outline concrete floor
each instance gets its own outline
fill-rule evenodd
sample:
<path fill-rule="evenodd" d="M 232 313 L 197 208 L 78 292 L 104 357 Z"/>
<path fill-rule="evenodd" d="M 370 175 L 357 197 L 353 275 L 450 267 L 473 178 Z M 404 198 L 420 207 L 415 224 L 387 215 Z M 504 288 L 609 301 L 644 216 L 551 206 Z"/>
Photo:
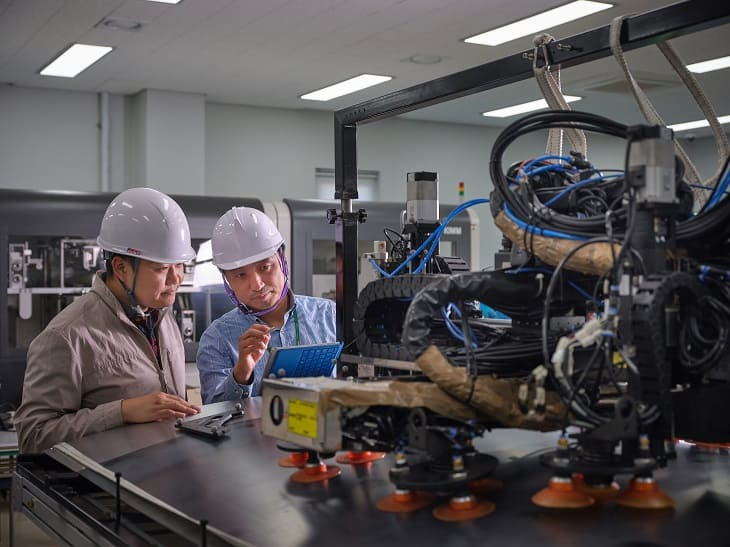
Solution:
<path fill-rule="evenodd" d="M 14 524 L 13 545 L 20 547 L 48 547 L 60 545 L 47 535 L 38 527 L 21 513 L 14 513 Z M 9 540 L 9 505 L 7 497 L 3 495 L 0 499 L 0 545 L 5 546 L 10 545 Z"/>

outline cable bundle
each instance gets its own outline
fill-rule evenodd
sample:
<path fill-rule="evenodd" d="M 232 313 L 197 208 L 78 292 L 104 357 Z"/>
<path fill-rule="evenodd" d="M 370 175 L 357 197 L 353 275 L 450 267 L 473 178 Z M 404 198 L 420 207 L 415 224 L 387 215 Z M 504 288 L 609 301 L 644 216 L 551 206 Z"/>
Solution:
<path fill-rule="evenodd" d="M 730 288 L 725 281 L 729 273 L 713 266 L 703 265 L 700 268 L 699 278 L 710 291 L 696 299 L 686 307 L 679 332 L 679 344 L 678 360 L 685 372 L 696 378 L 707 372 L 725 358 L 730 344 Z M 712 275 L 720 273 L 719 279 Z"/>
<path fill-rule="evenodd" d="M 546 158 L 536 167 L 525 171 L 533 179 L 541 175 L 537 185 L 525 184 L 519 170 L 534 166 L 528 162 L 523 166 L 511 166 L 506 175 L 502 165 L 503 154 L 510 144 L 523 135 L 536 131 L 554 128 L 573 128 L 607 135 L 630 141 L 633 128 L 598 115 L 574 111 L 552 111 L 528 115 L 505 128 L 495 141 L 490 160 L 490 173 L 500 202 L 493 212 L 503 210 L 510 219 L 527 232 L 553 237 L 582 240 L 605 235 L 609 228 L 616 241 L 623 239 L 628 224 L 628 209 L 620 198 L 626 190 L 622 176 L 599 174 L 591 167 L 575 168 L 575 158 L 557 157 L 562 163 L 545 164 Z M 678 194 L 683 210 L 677 225 L 676 239 L 679 244 L 690 249 L 697 249 L 725 242 L 730 236 L 730 200 L 725 198 L 730 182 L 730 168 L 726 165 L 724 174 L 716 188 L 706 189 L 712 192 L 705 206 L 696 215 L 690 215 L 691 190 L 685 182 L 678 185 Z M 545 176 L 558 173 L 560 185 L 547 186 L 544 181 L 556 182 L 556 178 Z M 575 175 L 586 175 L 590 178 L 574 180 Z M 678 163 L 678 176 L 683 175 L 682 164 Z M 575 202 L 573 207 L 566 199 L 572 197 Z"/>
<path fill-rule="evenodd" d="M 431 328 L 431 341 L 453 365 L 466 367 L 469 358 L 473 358 L 478 374 L 494 374 L 500 377 L 526 376 L 542 361 L 540 332 L 536 329 L 531 331 L 496 327 L 483 319 L 470 319 L 468 323 L 471 331 L 472 351 L 468 357 L 461 333 L 455 333 L 447 327 L 449 319 L 433 321 Z M 548 343 L 551 348 L 555 345 L 557 336 L 551 336 Z"/>

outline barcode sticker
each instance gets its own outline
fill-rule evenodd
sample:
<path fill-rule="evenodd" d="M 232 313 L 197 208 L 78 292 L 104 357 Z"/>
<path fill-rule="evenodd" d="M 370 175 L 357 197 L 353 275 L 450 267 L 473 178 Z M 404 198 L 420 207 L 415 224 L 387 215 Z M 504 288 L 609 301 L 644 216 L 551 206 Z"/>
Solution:
<path fill-rule="evenodd" d="M 315 439 L 318 431 L 317 408 L 317 403 L 293 399 L 289 401 L 288 418 L 288 428 L 289 432 Z"/>

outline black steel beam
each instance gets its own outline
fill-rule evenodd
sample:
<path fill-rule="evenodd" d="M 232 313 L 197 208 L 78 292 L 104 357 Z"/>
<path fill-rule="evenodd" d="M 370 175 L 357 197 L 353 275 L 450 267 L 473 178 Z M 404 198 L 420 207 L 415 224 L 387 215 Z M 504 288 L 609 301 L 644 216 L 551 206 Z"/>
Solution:
<path fill-rule="evenodd" d="M 533 77 L 531 49 L 510 56 L 382 96 L 336 112 L 334 116 L 335 164 L 335 199 L 354 199 L 358 198 L 356 130 L 357 124 L 376 121 Z M 626 18 L 622 27 L 621 40 L 623 49 L 627 51 L 730 22 L 730 2 L 722 0 L 689 0 Z M 354 304 L 357 297 L 357 221 L 343 224 L 337 235 L 337 259 L 342 261 L 337 270 L 337 320 L 338 336 L 348 347 L 352 347 L 352 325 Z M 550 63 L 565 68 L 610 56 L 609 26 L 604 26 L 546 45 Z"/>
<path fill-rule="evenodd" d="M 335 190 L 335 199 L 339 200 L 344 199 L 358 199 L 357 182 L 357 157 L 356 126 L 344 124 L 335 116 Z"/>
<path fill-rule="evenodd" d="M 531 49 L 507 57 L 382 96 L 336 112 L 335 122 L 345 125 L 370 122 L 426 107 L 533 77 Z M 730 3 L 725 1 L 692 0 L 675 4 L 627 18 L 624 22 L 621 41 L 623 49 L 628 51 L 725 23 L 730 20 Z M 552 64 L 559 64 L 564 68 L 577 65 L 611 55 L 609 40 L 609 25 L 559 40 L 547 46 Z"/>
<path fill-rule="evenodd" d="M 337 338 L 345 343 L 346 351 L 351 353 L 356 351 L 353 345 L 354 340 L 352 320 L 354 316 L 354 309 L 358 295 L 358 273 L 357 269 L 358 263 L 358 233 L 359 213 L 343 212 L 336 223 L 336 318 Z"/>

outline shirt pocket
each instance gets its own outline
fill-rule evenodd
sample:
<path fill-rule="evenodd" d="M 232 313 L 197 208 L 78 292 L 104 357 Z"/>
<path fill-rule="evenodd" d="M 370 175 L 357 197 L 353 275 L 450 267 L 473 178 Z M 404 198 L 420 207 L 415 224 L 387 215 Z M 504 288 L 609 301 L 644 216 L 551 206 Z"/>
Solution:
<path fill-rule="evenodd" d="M 144 386 L 149 386 L 150 372 L 155 373 L 137 359 L 132 353 L 120 352 L 115 354 L 90 359 L 84 367 L 84 385 L 85 397 L 103 402 L 124 398 L 130 398 L 143 394 Z"/>

